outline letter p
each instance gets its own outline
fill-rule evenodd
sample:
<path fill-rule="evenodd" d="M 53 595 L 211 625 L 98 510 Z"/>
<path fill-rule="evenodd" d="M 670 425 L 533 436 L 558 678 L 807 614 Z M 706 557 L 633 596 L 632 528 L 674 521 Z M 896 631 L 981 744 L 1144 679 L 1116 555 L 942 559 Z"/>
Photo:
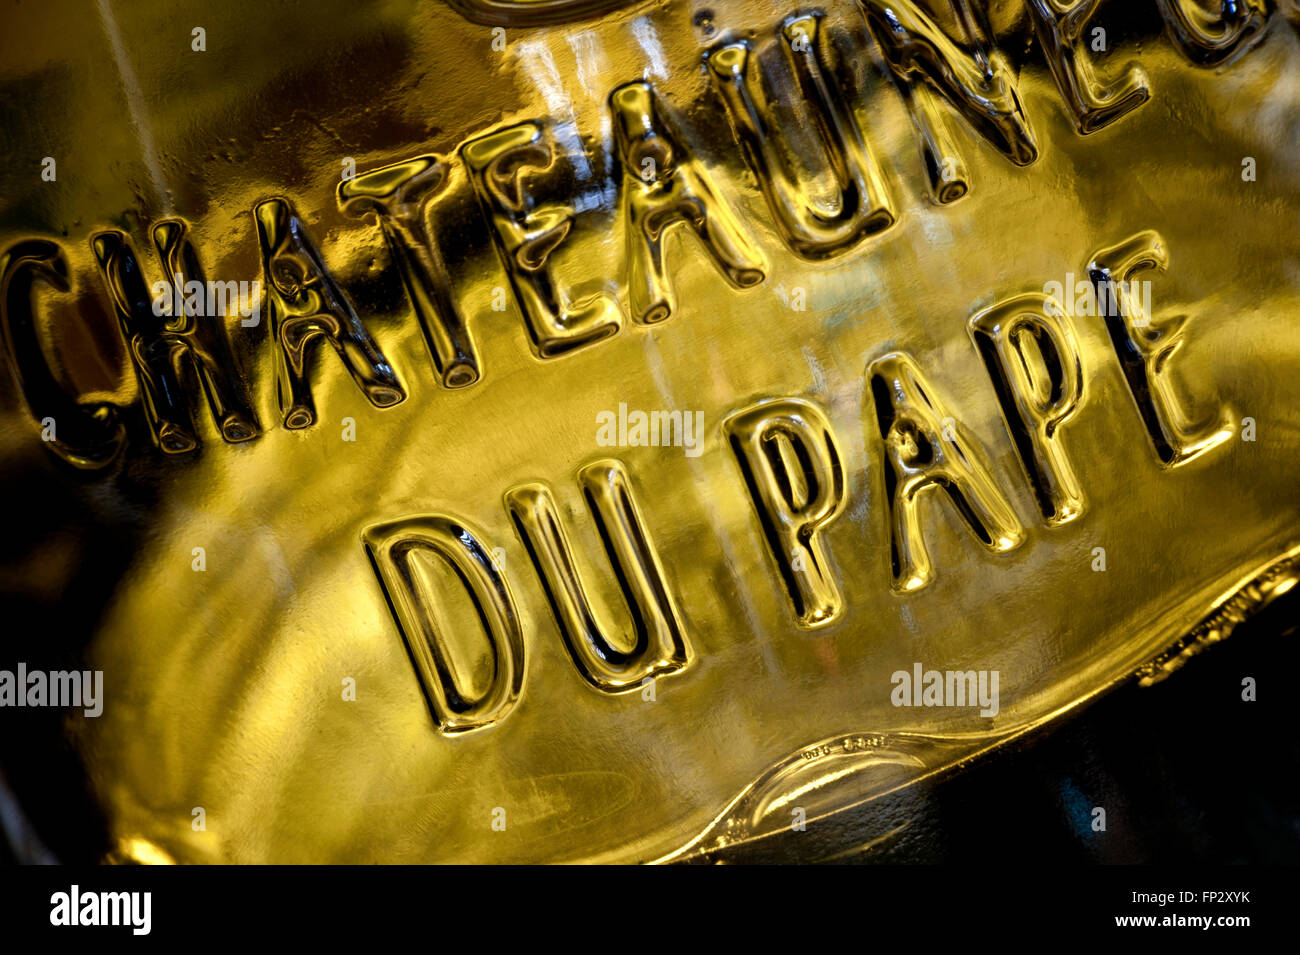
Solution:
<path fill-rule="evenodd" d="M 843 601 L 818 534 L 843 510 L 845 499 L 845 476 L 831 427 L 823 413 L 811 403 L 796 398 L 764 402 L 730 416 L 726 423 L 726 432 L 754 502 L 762 528 L 795 609 L 800 626 L 811 629 L 829 624 L 840 615 Z"/>

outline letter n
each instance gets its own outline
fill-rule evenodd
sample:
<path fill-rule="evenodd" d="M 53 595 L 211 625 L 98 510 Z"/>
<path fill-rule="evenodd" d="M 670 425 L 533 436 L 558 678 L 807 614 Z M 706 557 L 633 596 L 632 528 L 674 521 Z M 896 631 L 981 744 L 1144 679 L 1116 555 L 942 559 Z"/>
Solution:
<path fill-rule="evenodd" d="M 959 42 L 950 37 L 914 0 L 859 0 L 871 33 L 884 54 L 920 140 L 930 190 L 939 203 L 952 201 L 965 193 L 966 187 L 956 147 L 934 97 L 943 97 L 974 130 L 1016 165 L 1027 165 L 1035 160 L 1039 152 L 1016 86 L 1015 73 L 998 51 L 986 47 L 983 28 L 968 0 L 954 0 L 952 5 L 967 41 Z"/>
<path fill-rule="evenodd" d="M 310 347 L 322 338 L 332 346 L 355 383 L 376 408 L 395 406 L 406 398 L 394 370 L 327 269 L 298 216 L 286 200 L 277 198 L 259 203 L 255 208 L 272 335 L 278 347 L 278 401 L 284 427 L 295 430 L 311 426 L 317 418 L 308 378 L 307 359 Z"/>
<path fill-rule="evenodd" d="M 540 483 L 515 487 L 506 494 L 506 507 L 533 562 L 565 642 L 580 672 L 594 687 L 613 692 L 637 689 L 645 679 L 678 671 L 689 663 L 690 650 L 660 561 L 634 497 L 627 474 L 619 461 L 605 460 L 580 470 L 578 479 L 613 571 L 613 576 L 631 618 L 631 631 L 614 639 L 598 620 L 549 488 Z"/>
<path fill-rule="evenodd" d="M 451 518 L 437 515 L 404 519 L 365 529 L 363 542 L 402 635 L 427 702 L 440 731 L 451 734 L 479 728 L 500 720 L 514 707 L 523 686 L 525 659 L 521 628 L 510 591 L 492 559 L 491 552 L 469 528 Z M 476 640 L 467 633 L 451 634 L 433 609 L 446 603 L 446 585 L 461 589 L 476 613 L 463 615 L 454 623 L 463 626 L 476 620 L 482 624 Z"/>

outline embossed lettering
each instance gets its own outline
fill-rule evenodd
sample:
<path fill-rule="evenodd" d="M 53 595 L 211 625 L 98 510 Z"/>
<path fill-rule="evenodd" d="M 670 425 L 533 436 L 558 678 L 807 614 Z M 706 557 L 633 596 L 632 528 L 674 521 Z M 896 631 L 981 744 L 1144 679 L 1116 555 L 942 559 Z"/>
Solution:
<path fill-rule="evenodd" d="M 427 155 L 374 169 L 341 182 L 338 189 L 339 204 L 352 215 L 375 213 L 395 264 L 406 289 L 442 382 L 449 388 L 465 387 L 478 380 L 480 371 L 472 339 L 450 291 L 452 281 L 428 226 L 429 211 L 438 195 L 447 188 L 448 166 L 436 156 Z"/>
<path fill-rule="evenodd" d="M 138 260 L 126 235 L 114 229 L 92 235 L 91 244 L 139 381 L 141 397 L 150 429 L 160 447 L 167 453 L 188 452 L 198 446 L 181 372 L 182 358 L 189 361 L 225 442 L 241 442 L 258 436 L 259 428 L 242 386 L 231 376 L 234 370 L 229 343 L 220 317 L 196 314 L 189 307 L 156 310 Z M 185 287 L 195 282 L 207 288 L 200 264 L 188 237 L 186 224 L 174 218 L 157 223 L 151 234 L 171 292 L 166 301 L 183 300 Z"/>
<path fill-rule="evenodd" d="M 832 623 L 842 612 L 843 600 L 818 533 L 842 512 L 845 502 L 845 474 L 828 420 L 816 406 L 801 399 L 785 399 L 761 403 L 729 417 L 725 429 L 753 500 L 766 540 L 785 584 L 801 627 L 814 628 Z"/>
<path fill-rule="evenodd" d="M 474 139 L 460 147 L 479 201 L 489 222 L 507 274 L 524 314 L 533 349 L 541 358 L 551 358 L 616 334 L 620 325 L 620 309 L 613 297 L 602 291 L 571 300 L 565 289 L 557 288 L 549 266 L 550 259 L 569 234 L 573 224 L 573 211 L 561 203 L 535 204 L 522 183 L 527 171 L 546 172 L 554 166 L 554 153 L 539 124 L 527 122 Z"/>
<path fill-rule="evenodd" d="M 1081 42 L 1083 31 L 1103 0 L 1026 0 L 1035 29 L 1058 87 L 1079 132 L 1085 134 L 1097 131 L 1145 103 L 1151 95 L 1145 71 L 1135 65 L 1129 65 L 1114 82 L 1103 84 L 1098 80 Z"/>
<path fill-rule="evenodd" d="M 284 427 L 297 430 L 311 426 L 317 418 L 307 374 L 308 348 L 323 338 L 332 346 L 354 381 L 375 407 L 388 407 L 400 403 L 406 396 L 394 370 L 325 266 L 300 219 L 286 200 L 277 198 L 259 203 L 254 209 L 267 291 L 271 333 L 278 346 L 278 399 Z"/>
<path fill-rule="evenodd" d="M 802 256 L 816 260 L 843 252 L 867 236 L 880 232 L 894 222 L 886 187 L 863 134 L 838 89 L 838 84 L 826 62 L 832 50 L 822 31 L 822 13 L 816 12 L 788 18 L 782 26 L 782 43 L 823 148 L 825 159 L 839 192 L 836 212 L 828 213 L 811 200 L 789 170 L 785 157 L 788 146 L 780 142 L 781 134 L 765 102 L 757 59 L 747 40 L 724 44 L 710 51 L 707 64 L 725 103 L 735 132 L 787 245 Z"/>
<path fill-rule="evenodd" d="M 621 190 L 627 241 L 626 262 L 629 296 L 634 320 L 648 324 L 666 320 L 674 309 L 674 296 L 664 268 L 663 249 L 664 230 L 678 222 L 686 224 L 695 232 L 724 276 L 737 288 L 748 288 L 762 282 L 764 263 L 704 174 L 670 129 L 647 82 L 635 82 L 617 88 L 610 96 L 619 154 L 624 170 Z M 648 178 L 642 174 L 647 168 L 652 172 Z"/>
<path fill-rule="evenodd" d="M 1143 313 L 1129 290 L 1129 278 L 1145 270 L 1163 271 L 1169 263 L 1165 243 L 1155 231 L 1145 231 L 1096 253 L 1087 269 L 1094 284 L 1112 283 L 1119 307 L 1108 312 L 1104 320 L 1128 385 L 1158 457 L 1165 466 L 1175 466 L 1193 458 L 1230 438 L 1233 418 L 1230 409 L 1221 409 L 1217 420 L 1194 422 L 1186 411 L 1170 378 L 1169 360 L 1183 345 L 1186 316 L 1158 320 Z"/>
<path fill-rule="evenodd" d="M 646 679 L 680 670 L 688 662 L 688 645 L 659 559 L 650 538 L 622 464 L 609 459 L 581 469 L 579 481 L 631 618 L 631 633 L 613 639 L 597 619 L 549 488 L 544 484 L 528 484 L 511 489 L 506 496 L 506 506 L 538 574 L 566 646 L 583 676 L 596 687 L 609 691 L 635 689 Z"/>
<path fill-rule="evenodd" d="M 968 191 L 963 164 L 944 116 L 938 111 L 935 95 L 944 97 L 972 128 L 1017 166 L 1032 163 L 1038 156 L 1037 142 L 1023 110 L 1012 70 L 998 51 L 987 49 L 977 31 L 973 12 L 963 0 L 955 5 L 967 40 L 962 44 L 947 35 L 913 0 L 858 0 L 872 35 L 880 46 L 916 128 L 931 194 L 940 202 L 951 202 Z"/>
<path fill-rule="evenodd" d="M 1218 66 L 1232 61 L 1248 50 L 1261 39 L 1267 22 L 1268 10 L 1264 0 L 1219 0 L 1217 12 L 1212 13 L 1195 0 L 1156 0 L 1173 41 L 1193 63 L 1203 66 Z"/>
<path fill-rule="evenodd" d="M 36 239 L 19 242 L 0 254 L 0 332 L 4 337 L 6 360 L 34 422 L 52 422 L 42 430 L 58 429 L 44 443 L 67 462 L 81 469 L 98 469 L 112 462 L 124 445 L 125 431 L 116 406 L 108 403 L 87 403 L 72 398 L 60 385 L 44 356 L 37 331 L 32 298 L 36 281 L 42 281 L 61 293 L 70 291 L 68 263 L 61 249 L 51 241 Z"/>
<path fill-rule="evenodd" d="M 1023 530 L 1011 507 L 994 482 L 981 450 L 938 400 L 932 386 L 925 382 L 914 362 L 907 355 L 891 353 L 871 363 L 867 372 L 879 432 L 885 444 L 884 464 L 885 492 L 891 528 L 891 560 L 894 591 L 903 594 L 926 586 L 935 576 L 921 530 L 918 507 L 920 494 L 928 488 L 941 487 L 974 536 L 991 552 L 1007 552 L 1023 541 Z"/>
<path fill-rule="evenodd" d="M 522 689 L 525 670 L 525 652 L 520 624 L 507 583 L 493 562 L 491 552 L 470 529 L 452 518 L 437 515 L 404 519 L 366 529 L 362 539 L 406 645 L 431 712 L 442 733 L 453 734 L 486 726 L 503 718 L 514 706 Z M 438 602 L 429 571 L 441 564 L 453 586 L 463 587 L 476 609 L 486 647 L 489 674 L 485 688 L 476 693 L 467 685 L 468 662 L 454 657 L 450 643 L 434 610 Z"/>
<path fill-rule="evenodd" d="M 1064 309 L 1043 293 L 1030 293 L 1005 300 L 973 316 L 968 329 L 983 359 L 996 390 L 1006 425 L 1048 524 L 1064 524 L 1082 515 L 1085 506 L 1082 491 L 1069 461 L 1057 439 L 1057 429 L 1077 411 L 1084 393 L 1080 353 L 1072 331 L 1062 319 Z"/>

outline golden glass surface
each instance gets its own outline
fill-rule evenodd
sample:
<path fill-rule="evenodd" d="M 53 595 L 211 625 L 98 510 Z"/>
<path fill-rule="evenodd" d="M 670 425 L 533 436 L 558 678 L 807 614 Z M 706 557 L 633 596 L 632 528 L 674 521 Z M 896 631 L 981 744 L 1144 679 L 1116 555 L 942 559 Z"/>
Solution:
<path fill-rule="evenodd" d="M 949 772 L 1131 680 L 1158 681 L 1297 581 L 1300 336 L 1300 41 L 1292 2 L 957 0 L 573 2 L 180 3 L 54 2 L 8 6 L 1 16 L 0 315 L 6 371 L 0 389 L 10 656 L 0 666 L 103 671 L 103 714 L 68 709 L 58 730 L 102 817 L 109 861 L 366 863 L 726 860 L 729 847 L 834 825 L 836 813 Z M 974 673 L 993 705 L 925 703 L 929 671 Z M 44 780 L 22 776 L 13 710 L 2 709 L 4 771 L 21 804 L 39 801 Z M 849 846 L 887 838 L 901 823 L 891 814 Z"/>

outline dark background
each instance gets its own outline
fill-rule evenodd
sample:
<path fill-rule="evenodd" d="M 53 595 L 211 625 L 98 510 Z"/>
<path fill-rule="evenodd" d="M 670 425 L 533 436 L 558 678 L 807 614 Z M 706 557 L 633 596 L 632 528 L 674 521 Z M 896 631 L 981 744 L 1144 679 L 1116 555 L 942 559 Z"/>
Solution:
<path fill-rule="evenodd" d="M 810 822 L 807 831 L 714 855 L 714 860 L 738 863 L 807 862 L 861 863 L 967 863 L 994 860 L 1003 865 L 1099 863 L 1103 864 L 1300 864 L 1300 756 L 1295 705 L 1300 664 L 1300 591 L 1300 587 L 1279 598 L 1223 641 L 1204 650 L 1166 680 L 1148 688 L 1129 683 L 1040 734 L 1023 739 L 924 790 L 883 798 L 829 821 Z M 905 821 L 904 830 L 861 852 L 845 848 L 863 844 Z M 1106 809 L 1106 832 L 1092 832 L 1092 807 Z M 1256 702 L 1242 701 L 1242 678 L 1256 679 Z"/>

